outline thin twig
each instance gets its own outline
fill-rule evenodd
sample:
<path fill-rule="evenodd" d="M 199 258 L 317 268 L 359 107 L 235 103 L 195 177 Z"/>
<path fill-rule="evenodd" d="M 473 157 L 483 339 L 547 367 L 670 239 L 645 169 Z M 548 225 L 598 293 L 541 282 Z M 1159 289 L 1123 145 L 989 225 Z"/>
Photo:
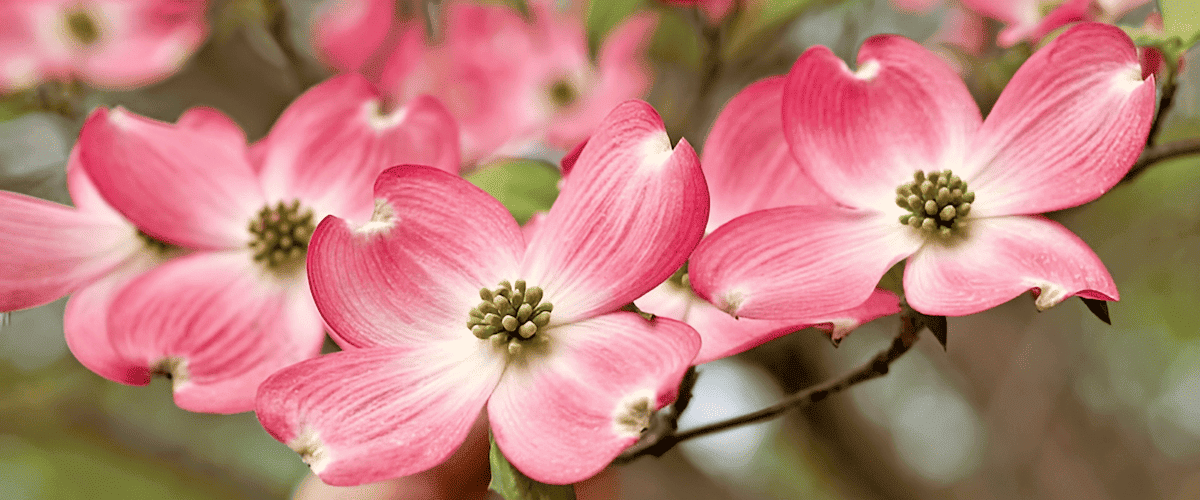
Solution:
<path fill-rule="evenodd" d="M 1152 146 L 1145 149 L 1139 158 L 1120 182 L 1127 182 L 1135 178 L 1156 163 L 1183 156 L 1200 154 L 1200 138 L 1190 138 Z"/>
<path fill-rule="evenodd" d="M 320 82 L 323 78 L 315 75 L 306 59 L 300 52 L 295 45 L 292 34 L 290 15 L 287 8 L 286 2 L 278 1 L 274 3 L 274 11 L 271 17 L 270 32 L 277 45 L 285 57 L 287 63 L 291 68 L 297 83 L 302 91 Z"/>
<path fill-rule="evenodd" d="M 660 456 L 680 442 L 724 430 L 777 417 L 791 409 L 804 406 L 821 401 L 831 394 L 839 392 L 859 383 L 883 376 L 888 373 L 890 365 L 913 347 L 924 324 L 910 315 L 901 315 L 901 328 L 889 347 L 858 368 L 844 375 L 798 392 L 774 405 L 755 412 L 681 432 L 647 432 L 640 441 L 618 456 L 614 463 L 623 464 L 645 455 Z"/>

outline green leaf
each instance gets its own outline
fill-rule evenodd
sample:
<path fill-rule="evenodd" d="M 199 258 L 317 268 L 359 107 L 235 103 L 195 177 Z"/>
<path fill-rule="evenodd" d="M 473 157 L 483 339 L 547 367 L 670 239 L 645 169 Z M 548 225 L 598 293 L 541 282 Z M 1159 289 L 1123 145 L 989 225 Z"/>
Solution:
<path fill-rule="evenodd" d="M 490 436 L 491 446 L 489 454 L 492 476 L 489 488 L 497 493 L 506 500 L 575 500 L 576 496 L 573 485 L 549 485 L 532 480 L 526 476 L 510 464 L 499 449 L 495 441 L 494 436 Z"/>
<path fill-rule="evenodd" d="M 788 21 L 797 17 L 808 7 L 813 4 L 815 0 L 779 0 L 775 1 L 749 3 L 743 8 L 746 9 L 736 21 L 724 49 L 723 57 L 731 60 L 733 55 L 746 50 L 756 50 L 769 40 L 765 39 L 770 32 L 782 26 Z"/>
<path fill-rule="evenodd" d="M 561 177 L 559 170 L 545 162 L 530 160 L 504 160 L 484 167 L 468 175 L 466 179 L 499 200 L 522 225 L 538 212 L 548 210 L 555 200 L 558 194 L 557 184 Z"/>
<path fill-rule="evenodd" d="M 1195 43 L 1200 35 L 1200 3 L 1195 0 L 1159 0 L 1159 10 L 1162 15 L 1165 35 L 1176 36 L 1183 41 L 1183 48 L 1186 49 Z"/>
<path fill-rule="evenodd" d="M 589 46 L 594 53 L 608 33 L 622 21 L 641 8 L 646 0 L 592 0 L 588 7 L 586 17 L 586 25 L 589 42 Z"/>

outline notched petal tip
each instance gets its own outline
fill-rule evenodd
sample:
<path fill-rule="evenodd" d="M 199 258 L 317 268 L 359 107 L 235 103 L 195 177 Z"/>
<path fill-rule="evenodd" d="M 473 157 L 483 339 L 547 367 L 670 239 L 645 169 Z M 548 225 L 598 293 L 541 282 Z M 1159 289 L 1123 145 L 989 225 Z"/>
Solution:
<path fill-rule="evenodd" d="M 649 429 L 650 423 L 655 410 L 655 394 L 653 390 L 646 389 L 630 394 L 617 405 L 613 415 L 613 430 L 617 435 L 636 438 Z"/>
<path fill-rule="evenodd" d="M 300 455 L 302 461 L 308 465 L 313 473 L 319 476 L 331 461 L 331 456 L 329 450 L 320 439 L 318 433 L 309 427 L 304 427 L 300 433 L 293 439 L 287 443 L 290 448 Z"/>
<path fill-rule="evenodd" d="M 642 159 L 640 165 L 643 170 L 650 171 L 657 171 L 667 164 L 674 151 L 671 145 L 669 137 L 665 130 L 657 130 L 648 134 L 641 142 L 638 150 Z"/>
<path fill-rule="evenodd" d="M 400 107 L 389 112 L 384 110 L 384 103 L 378 99 L 373 99 L 363 103 L 363 112 L 367 121 L 374 130 L 378 132 L 384 132 L 392 129 L 403 123 L 407 117 L 408 113 L 409 107 L 405 106 Z"/>
<path fill-rule="evenodd" d="M 1115 301 L 1119 300 L 1119 296 L 1115 292 L 1111 295 L 1099 291 L 1086 289 L 1072 292 L 1073 291 L 1059 284 L 1045 282 L 1030 289 L 1035 298 L 1035 306 L 1039 312 L 1043 312 L 1059 304 L 1069 298 L 1075 296 L 1104 301 Z"/>
<path fill-rule="evenodd" d="M 174 391 L 178 391 L 190 381 L 190 374 L 188 368 L 187 360 L 181 357 L 175 356 L 161 359 L 150 368 L 150 372 L 152 376 L 162 376 L 172 381 Z"/>
<path fill-rule="evenodd" d="M 870 81 L 878 76 L 882 67 L 879 61 L 874 59 L 863 61 L 857 70 L 852 72 L 852 75 L 857 79 L 863 81 Z M 848 65 L 847 68 L 849 70 Z"/>
<path fill-rule="evenodd" d="M 375 207 L 371 219 L 367 222 L 358 227 L 353 229 L 355 234 L 363 235 L 367 235 L 384 232 L 388 231 L 395 226 L 395 211 L 392 205 L 384 199 L 380 198 L 375 200 Z"/>

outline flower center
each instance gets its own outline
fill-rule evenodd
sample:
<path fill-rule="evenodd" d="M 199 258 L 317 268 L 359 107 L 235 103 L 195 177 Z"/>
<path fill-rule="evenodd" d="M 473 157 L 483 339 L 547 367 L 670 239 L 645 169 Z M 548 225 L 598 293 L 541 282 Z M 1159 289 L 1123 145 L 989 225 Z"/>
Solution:
<path fill-rule="evenodd" d="M 553 83 L 549 90 L 549 94 L 551 101 L 556 107 L 563 108 L 571 105 L 578 99 L 579 93 L 575 86 L 563 78 Z"/>
<path fill-rule="evenodd" d="M 257 217 L 251 222 L 248 228 L 253 237 L 249 245 L 254 252 L 254 260 L 274 270 L 280 270 L 302 264 L 306 255 L 309 241 L 315 227 L 312 210 L 301 206 L 299 200 L 294 200 L 290 203 L 279 202 L 274 206 L 268 205 L 260 210 Z"/>
<path fill-rule="evenodd" d="M 69 34 L 78 42 L 82 45 L 89 46 L 97 42 L 100 36 L 99 29 L 95 21 L 85 10 L 79 9 L 74 9 L 66 14 L 65 20 L 65 24 Z"/>
<path fill-rule="evenodd" d="M 919 170 L 914 173 L 914 180 L 897 187 L 896 204 L 912 213 L 900 216 L 900 223 L 919 229 L 928 234 L 935 234 L 945 236 L 962 227 L 964 219 L 969 213 L 976 194 L 969 190 L 966 182 L 948 170 L 926 174 L 924 171 Z"/>
<path fill-rule="evenodd" d="M 534 339 L 539 331 L 544 330 L 550 320 L 553 305 L 548 302 L 542 302 L 543 290 L 538 287 L 527 287 L 525 281 L 518 280 L 513 284 L 505 280 L 496 289 L 482 288 L 479 294 L 482 302 L 470 311 L 467 326 L 476 337 L 489 340 L 497 347 L 504 346 L 510 353 L 515 355 L 523 349 L 522 342 Z"/>

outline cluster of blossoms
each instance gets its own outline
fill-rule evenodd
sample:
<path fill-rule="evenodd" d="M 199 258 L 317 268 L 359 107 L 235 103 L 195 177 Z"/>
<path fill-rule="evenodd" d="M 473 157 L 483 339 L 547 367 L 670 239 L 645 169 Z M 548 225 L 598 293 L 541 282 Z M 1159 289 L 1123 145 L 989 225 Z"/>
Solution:
<path fill-rule="evenodd" d="M 249 145 L 239 126 L 215 110 L 197 107 L 169 125 L 120 109 L 95 109 L 85 121 L 67 167 L 73 208 L 5 191 L 0 197 L 0 311 L 35 307 L 69 294 L 64 327 L 70 350 L 83 365 L 114 382 L 145 385 L 154 374 L 172 378 L 177 405 L 188 410 L 223 413 L 254 410 L 267 432 L 296 451 L 328 484 L 352 485 L 419 473 L 440 464 L 465 442 L 482 411 L 499 450 L 523 473 L 542 483 L 571 484 L 596 475 L 649 428 L 654 412 L 673 402 L 687 367 L 732 355 L 807 326 L 826 328 L 836 343 L 861 323 L 900 312 L 900 297 L 876 287 L 882 275 L 905 258 L 903 297 L 913 309 L 932 316 L 972 315 L 1032 290 L 1040 310 L 1073 296 L 1117 301 L 1117 287 L 1096 255 L 1066 228 L 1038 214 L 1087 203 L 1116 185 L 1142 151 L 1155 113 L 1155 80 L 1143 73 L 1134 44 L 1119 28 L 1094 22 L 1076 25 L 1035 53 L 1014 76 L 985 120 L 954 69 L 920 44 L 883 34 L 864 41 L 854 70 L 824 47 L 807 49 L 788 73 L 749 85 L 725 105 L 699 157 L 685 138 L 673 145 L 657 112 L 639 98 L 650 85 L 643 54 L 654 19 L 636 16 L 615 29 L 592 63 L 578 14 L 534 1 L 526 18 L 504 6 L 449 2 L 439 41 L 428 40 L 423 22 L 398 16 L 395 0 L 341 3 L 318 23 L 317 44 L 330 64 L 345 72 L 307 91 L 284 111 L 266 138 Z M 53 31 L 54 50 L 30 58 L 0 55 L 0 83 L 11 89 L 45 79 L 80 78 L 98 85 L 151 81 L 203 40 L 204 1 L 17 2 L 0 7 L 0 19 L 20 17 L 31 32 L 0 34 L 0 51 Z M 565 149 L 581 141 L 551 210 L 523 229 L 499 201 L 458 176 L 463 163 L 522 151 L 538 141 Z M 104 59 L 118 53 L 147 65 L 113 74 Z M 1036 32 L 1027 17 L 1013 18 L 1005 41 Z M 342 351 L 318 356 L 326 331 Z M 709 6 L 715 19 L 734 3 Z"/>

